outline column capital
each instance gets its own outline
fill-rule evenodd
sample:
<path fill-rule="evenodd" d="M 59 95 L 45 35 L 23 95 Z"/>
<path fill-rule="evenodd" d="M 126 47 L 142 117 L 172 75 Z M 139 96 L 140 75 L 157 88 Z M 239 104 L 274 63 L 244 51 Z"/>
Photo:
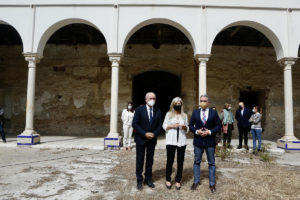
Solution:
<path fill-rule="evenodd" d="M 26 61 L 31 62 L 29 61 L 36 63 L 40 63 L 38 62 L 42 59 L 42 55 L 41 57 L 38 53 L 34 53 L 28 52 L 27 53 L 23 53 L 24 56 Z"/>
<path fill-rule="evenodd" d="M 285 67 L 287 65 L 294 65 L 295 63 L 298 59 L 298 57 L 285 57 L 279 60 L 278 61 L 281 66 Z"/>
<path fill-rule="evenodd" d="M 112 64 L 112 66 L 116 66 L 117 64 L 117 67 L 120 63 L 121 59 L 123 55 L 120 53 L 110 53 L 108 54 L 109 58 L 109 59 Z"/>
<path fill-rule="evenodd" d="M 201 62 L 202 61 L 206 61 L 206 63 L 209 59 L 211 55 L 212 54 L 196 54 L 194 58 L 196 59 L 194 60 Z"/>

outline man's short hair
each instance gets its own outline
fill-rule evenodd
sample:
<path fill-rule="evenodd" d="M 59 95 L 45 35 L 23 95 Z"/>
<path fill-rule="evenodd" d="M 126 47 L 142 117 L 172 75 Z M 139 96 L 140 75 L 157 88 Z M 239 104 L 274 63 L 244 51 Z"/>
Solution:
<path fill-rule="evenodd" d="M 154 92 L 147 92 L 145 96 L 145 99 L 147 99 L 147 96 L 151 94 L 154 94 L 155 98 L 156 96 Z"/>
<path fill-rule="evenodd" d="M 209 101 L 209 98 L 207 94 L 204 94 L 200 95 L 200 98 L 204 97 L 208 99 Z"/>

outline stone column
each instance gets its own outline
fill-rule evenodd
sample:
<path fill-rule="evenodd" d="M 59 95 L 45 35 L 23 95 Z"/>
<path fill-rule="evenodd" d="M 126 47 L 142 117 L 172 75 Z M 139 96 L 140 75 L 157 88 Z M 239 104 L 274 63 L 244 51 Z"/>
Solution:
<path fill-rule="evenodd" d="M 198 91 L 199 89 L 198 98 L 198 104 L 200 101 L 200 96 L 204 94 L 207 94 L 207 75 L 206 71 L 207 67 L 206 68 L 210 55 L 208 54 L 197 54 L 196 57 L 197 61 L 199 61 L 199 82 Z"/>
<path fill-rule="evenodd" d="M 108 135 L 104 140 L 105 147 L 110 147 L 119 148 L 120 146 L 120 142 L 118 130 L 118 100 L 119 80 L 119 66 L 121 58 L 121 54 L 109 54 L 109 58 L 112 64 L 111 88 L 111 105 L 110 126 L 110 131 Z"/>
<path fill-rule="evenodd" d="M 280 64 L 283 66 L 284 76 L 284 106 L 285 110 L 284 114 L 285 118 L 285 134 L 282 138 L 277 141 L 278 147 L 283 148 L 286 150 L 300 150 L 300 142 L 294 135 L 294 122 L 293 107 L 293 103 L 292 82 L 292 67 L 297 59 L 298 58 L 284 58 L 280 60 Z"/>
<path fill-rule="evenodd" d="M 27 92 L 26 113 L 26 122 L 25 129 L 21 134 L 17 136 L 17 144 L 20 145 L 32 145 L 36 144 L 40 142 L 40 135 L 35 132 L 34 127 L 34 112 L 35 94 L 35 90 L 36 70 L 36 64 L 39 62 L 40 58 L 38 54 L 32 53 L 25 53 L 24 56 L 25 56 L 25 60 L 28 61 L 28 75 Z"/>

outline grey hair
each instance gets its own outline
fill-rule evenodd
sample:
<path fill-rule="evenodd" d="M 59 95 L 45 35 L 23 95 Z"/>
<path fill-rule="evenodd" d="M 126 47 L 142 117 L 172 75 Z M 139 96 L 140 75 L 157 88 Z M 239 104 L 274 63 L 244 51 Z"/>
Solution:
<path fill-rule="evenodd" d="M 145 96 L 145 99 L 147 99 L 147 96 L 151 94 L 155 94 L 154 95 L 156 98 L 156 94 L 153 92 L 147 92 Z"/>
<path fill-rule="evenodd" d="M 209 96 L 207 94 L 204 94 L 200 95 L 200 98 L 204 97 L 208 99 L 209 101 Z"/>

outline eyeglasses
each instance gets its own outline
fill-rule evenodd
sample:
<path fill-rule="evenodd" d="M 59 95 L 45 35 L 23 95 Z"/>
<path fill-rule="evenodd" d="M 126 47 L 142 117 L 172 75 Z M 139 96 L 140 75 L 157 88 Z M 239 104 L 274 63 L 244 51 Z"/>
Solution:
<path fill-rule="evenodd" d="M 209 102 L 206 100 L 200 100 L 200 102 Z"/>

